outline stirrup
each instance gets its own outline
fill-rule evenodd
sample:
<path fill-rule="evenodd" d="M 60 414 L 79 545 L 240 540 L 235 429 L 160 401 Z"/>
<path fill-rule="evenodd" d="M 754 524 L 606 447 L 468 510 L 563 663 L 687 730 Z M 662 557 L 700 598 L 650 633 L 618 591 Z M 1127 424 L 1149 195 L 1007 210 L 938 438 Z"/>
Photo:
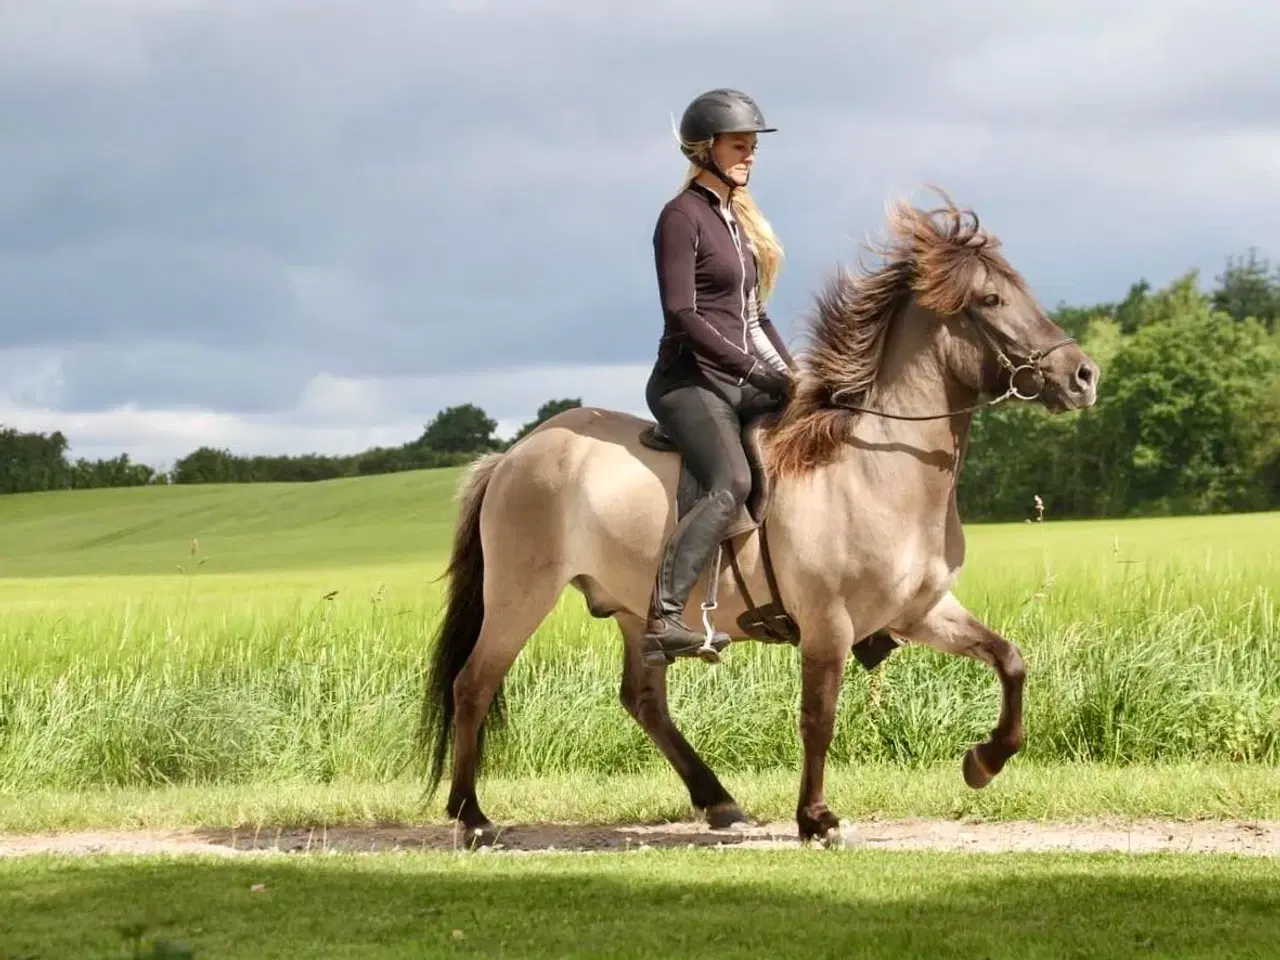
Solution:
<path fill-rule="evenodd" d="M 719 640 L 714 636 L 709 640 L 703 637 L 702 642 L 673 641 L 669 638 L 661 638 L 646 633 L 642 660 L 648 665 L 652 666 L 673 664 L 679 658 L 696 656 L 710 663 L 719 662 L 719 650 L 731 643 L 731 638 L 726 634 L 721 634 Z"/>
<path fill-rule="evenodd" d="M 712 562 L 708 568 L 708 584 L 707 599 L 700 604 L 704 636 L 703 644 L 696 650 L 696 655 L 709 664 L 718 664 L 722 660 L 719 650 L 712 644 L 716 632 L 709 615 L 718 608 L 718 585 L 723 549 L 723 543 L 717 545 Z"/>
<path fill-rule="evenodd" d="M 677 652 L 669 649 L 663 637 L 652 637 L 657 646 L 649 647 L 651 635 L 646 631 L 646 647 L 641 658 L 648 664 L 655 665 L 662 663 L 669 665 L 681 656 L 695 656 L 712 665 L 722 662 L 720 651 L 732 643 L 732 637 L 726 633 L 717 633 L 711 619 L 711 613 L 718 608 L 718 582 L 723 551 L 723 545 L 717 545 L 713 561 L 709 568 L 709 581 L 707 599 L 700 603 L 703 632 L 702 643 L 695 648 L 686 644 L 679 647 Z M 682 618 L 678 618 L 681 625 L 689 629 L 683 622 Z"/>
<path fill-rule="evenodd" d="M 707 599 L 700 604 L 703 632 L 701 644 L 694 646 L 697 633 L 685 623 L 682 616 L 675 614 L 663 618 L 670 624 L 673 619 L 683 635 L 681 640 L 672 642 L 666 637 L 651 633 L 646 628 L 643 659 L 647 664 L 656 665 L 664 662 L 669 665 L 678 657 L 696 656 L 708 663 L 715 664 L 721 662 L 720 650 L 732 642 L 732 637 L 726 633 L 716 631 L 710 615 L 718 606 L 718 583 L 724 547 L 722 542 L 717 542 L 713 558 L 706 571 L 708 578 Z M 651 611 L 651 617 L 660 616 L 661 604 L 657 585 L 655 585 L 654 607 Z"/>

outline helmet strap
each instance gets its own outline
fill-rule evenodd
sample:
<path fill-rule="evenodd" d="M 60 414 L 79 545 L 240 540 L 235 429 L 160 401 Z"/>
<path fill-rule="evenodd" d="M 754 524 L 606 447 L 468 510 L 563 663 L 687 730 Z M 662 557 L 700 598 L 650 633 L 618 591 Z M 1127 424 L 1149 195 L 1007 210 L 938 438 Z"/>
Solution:
<path fill-rule="evenodd" d="M 731 200 L 734 192 L 739 186 L 738 184 L 728 177 L 726 173 L 720 168 L 713 158 L 708 157 L 706 161 L 695 160 L 695 163 L 701 168 L 711 173 L 715 176 L 729 188 L 729 193 L 726 200 Z"/>

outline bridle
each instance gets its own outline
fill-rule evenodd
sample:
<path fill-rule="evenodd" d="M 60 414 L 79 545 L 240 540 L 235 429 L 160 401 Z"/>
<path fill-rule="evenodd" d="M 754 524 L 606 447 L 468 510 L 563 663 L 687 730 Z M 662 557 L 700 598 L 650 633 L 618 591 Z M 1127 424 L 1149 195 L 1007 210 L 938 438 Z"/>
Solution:
<path fill-rule="evenodd" d="M 835 406 L 845 410 L 867 413 L 886 418 L 910 421 L 922 421 L 944 419 L 985 409 L 996 405 L 1012 397 L 1020 400 L 1029 401 L 1038 399 L 1044 386 L 1044 375 L 1040 365 L 1044 358 L 1062 346 L 1076 342 L 1074 337 L 1066 337 L 1045 348 L 1033 351 L 1026 355 L 1024 362 L 1015 365 L 993 337 L 989 324 L 970 307 L 966 305 L 962 310 L 986 343 L 996 353 L 998 365 L 1009 373 L 1008 387 L 1003 394 L 967 407 L 935 415 L 906 415 L 890 413 L 840 401 L 841 395 L 854 388 L 848 387 L 839 388 L 832 393 L 830 399 Z M 1025 394 L 1018 389 L 1017 381 L 1019 374 L 1025 371 L 1031 372 L 1035 386 L 1035 393 Z"/>

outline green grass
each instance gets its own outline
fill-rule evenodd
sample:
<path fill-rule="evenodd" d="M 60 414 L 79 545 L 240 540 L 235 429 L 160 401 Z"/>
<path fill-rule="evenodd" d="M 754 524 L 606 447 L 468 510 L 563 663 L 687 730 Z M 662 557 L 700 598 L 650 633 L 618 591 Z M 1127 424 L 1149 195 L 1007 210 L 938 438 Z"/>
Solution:
<path fill-rule="evenodd" d="M 888 764 L 844 764 L 829 771 L 826 792 L 834 810 L 844 819 L 859 820 L 921 817 L 983 821 L 1020 821 L 1280 819 L 1280 782 L 1274 769 L 1258 764 L 1188 764 L 1118 768 L 1096 764 L 1038 765 L 1014 761 L 991 787 L 975 792 L 963 784 L 958 761 L 916 770 Z M 210 786 L 126 787 L 71 791 L 11 789 L 0 793 L 0 831 L 11 833 L 55 833 L 100 829 L 165 829 L 181 827 L 269 828 L 273 827 L 445 823 L 442 792 L 426 801 L 420 781 L 403 778 L 388 781 L 350 780 L 322 785 L 302 780 Z M 483 780 L 482 795 L 486 810 L 499 824 L 549 822 L 591 824 L 680 822 L 697 818 L 673 770 L 656 767 L 643 773 L 600 776 L 581 773 Z M 788 822 L 794 817 L 798 770 L 727 773 L 723 779 L 751 816 L 765 821 Z"/>
<path fill-rule="evenodd" d="M 0 957 L 120 957 L 121 928 L 186 945 L 197 958 L 391 958 L 433 956 L 610 957 L 885 957 L 912 956 L 1016 958 L 1101 957 L 1271 957 L 1280 934 L 1280 862 L 1263 858 L 1100 855 L 981 855 L 871 851 L 815 852 L 671 851 L 577 857 L 480 857 L 455 855 L 279 857 L 244 861 L 101 858 L 82 862 L 53 857 L 0 862 Z"/>
<path fill-rule="evenodd" d="M 312 484 L 114 490 L 0 497 L 0 795 L 106 788 L 375 784 L 402 782 L 415 773 L 412 745 L 424 665 L 442 594 L 437 583 L 451 528 L 454 469 Z M 1231 517 L 970 527 L 970 557 L 958 592 L 987 622 L 1019 644 L 1028 660 L 1026 765 L 1040 769 L 1061 764 L 1255 764 L 1272 771 L 1280 755 L 1280 638 L 1274 596 L 1280 585 L 1280 514 Z M 571 591 L 527 647 L 508 680 L 511 726 L 491 743 L 489 775 L 507 779 L 639 777 L 673 785 L 665 763 L 618 704 L 619 650 L 613 627 L 588 618 Z M 831 759 L 836 767 L 867 763 L 897 770 L 953 769 L 965 747 L 988 732 L 998 709 L 998 684 L 984 665 L 914 649 L 897 654 L 873 676 L 849 669 Z M 671 693 L 676 721 L 717 770 L 749 783 L 754 772 L 779 772 L 790 780 L 800 760 L 795 721 L 799 678 L 793 650 L 744 643 L 714 670 L 694 660 L 673 667 Z"/>
<path fill-rule="evenodd" d="M 271 571 L 437 559 L 447 550 L 454 513 L 452 497 L 458 469 L 439 469 L 311 483 L 192 485 L 57 492 L 0 496 L 0 578 L 89 576 L 133 574 L 168 575 L 190 560 L 186 553 L 191 538 L 199 538 L 201 548 L 218 572 Z"/>

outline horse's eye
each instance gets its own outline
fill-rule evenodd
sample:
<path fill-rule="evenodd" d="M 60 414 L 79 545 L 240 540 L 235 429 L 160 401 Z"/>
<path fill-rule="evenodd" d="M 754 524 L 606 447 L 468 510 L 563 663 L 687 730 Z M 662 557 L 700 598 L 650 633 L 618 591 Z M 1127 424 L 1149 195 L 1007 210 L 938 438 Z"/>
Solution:
<path fill-rule="evenodd" d="M 1000 305 L 1001 300 L 998 294 L 992 293 L 985 296 L 982 301 L 984 306 L 993 307 Z"/>

